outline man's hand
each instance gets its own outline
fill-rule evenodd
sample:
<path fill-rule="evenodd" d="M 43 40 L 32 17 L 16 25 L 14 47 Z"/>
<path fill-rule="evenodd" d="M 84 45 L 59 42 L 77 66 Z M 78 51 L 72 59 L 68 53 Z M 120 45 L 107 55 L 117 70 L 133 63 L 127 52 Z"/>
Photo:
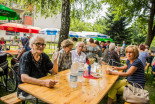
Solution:
<path fill-rule="evenodd" d="M 57 82 L 50 79 L 51 80 L 44 80 L 44 86 L 48 87 L 51 88 L 49 87 L 54 87 L 54 86 Z"/>
<path fill-rule="evenodd" d="M 114 66 L 111 68 L 114 70 L 118 70 L 118 68 Z"/>

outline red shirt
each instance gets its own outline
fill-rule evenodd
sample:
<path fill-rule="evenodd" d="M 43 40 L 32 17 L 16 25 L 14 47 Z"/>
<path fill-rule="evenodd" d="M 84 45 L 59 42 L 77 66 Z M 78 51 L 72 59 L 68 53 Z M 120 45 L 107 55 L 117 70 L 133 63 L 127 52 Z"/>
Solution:
<path fill-rule="evenodd" d="M 0 44 L 5 44 L 5 41 L 1 41 L 0 39 Z"/>

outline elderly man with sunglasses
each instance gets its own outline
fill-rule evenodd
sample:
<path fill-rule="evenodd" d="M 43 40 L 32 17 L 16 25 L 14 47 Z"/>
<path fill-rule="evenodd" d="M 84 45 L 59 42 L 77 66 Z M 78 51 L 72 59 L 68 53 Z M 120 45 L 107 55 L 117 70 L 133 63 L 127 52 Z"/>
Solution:
<path fill-rule="evenodd" d="M 40 80 L 39 78 L 46 76 L 48 72 L 56 73 L 59 71 L 55 68 L 54 68 L 53 64 L 49 58 L 48 55 L 43 52 L 46 46 L 44 38 L 38 35 L 33 37 L 30 40 L 30 44 L 31 50 L 27 52 L 24 53 L 20 59 L 18 75 L 19 75 L 19 79 L 18 83 L 20 84 L 23 83 L 27 83 L 39 85 L 47 87 L 55 87 L 53 86 L 57 83 L 55 81 L 51 80 Z M 18 88 L 17 94 L 19 99 L 26 100 L 32 100 L 35 98 L 31 95 L 30 95 Z"/>
<path fill-rule="evenodd" d="M 80 62 L 81 61 L 83 63 L 87 62 L 86 61 L 86 57 L 85 53 L 82 52 L 83 46 L 84 48 L 84 43 L 82 42 L 77 42 L 76 45 L 76 49 L 74 50 L 72 50 L 72 64 L 75 60 L 76 58 L 78 62 L 79 61 Z"/>

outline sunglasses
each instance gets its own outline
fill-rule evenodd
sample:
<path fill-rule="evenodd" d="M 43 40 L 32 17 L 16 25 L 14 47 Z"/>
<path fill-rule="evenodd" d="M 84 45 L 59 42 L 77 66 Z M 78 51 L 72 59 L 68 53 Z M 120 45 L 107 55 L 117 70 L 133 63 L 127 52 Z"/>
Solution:
<path fill-rule="evenodd" d="M 40 46 L 45 47 L 46 47 L 46 44 L 42 43 L 44 44 L 40 43 L 32 43 L 34 44 L 38 47 L 42 47 Z"/>
<path fill-rule="evenodd" d="M 127 51 L 124 53 L 130 53 L 128 54 L 135 53 L 131 51 Z"/>

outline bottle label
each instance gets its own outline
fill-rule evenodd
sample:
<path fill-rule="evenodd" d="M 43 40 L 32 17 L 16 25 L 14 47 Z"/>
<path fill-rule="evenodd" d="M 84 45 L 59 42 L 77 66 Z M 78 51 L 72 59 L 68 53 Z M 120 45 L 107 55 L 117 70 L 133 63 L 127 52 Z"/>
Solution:
<path fill-rule="evenodd" d="M 78 76 L 83 76 L 83 71 L 79 71 L 78 74 Z"/>
<path fill-rule="evenodd" d="M 70 75 L 70 81 L 73 82 L 77 82 L 77 76 Z"/>

